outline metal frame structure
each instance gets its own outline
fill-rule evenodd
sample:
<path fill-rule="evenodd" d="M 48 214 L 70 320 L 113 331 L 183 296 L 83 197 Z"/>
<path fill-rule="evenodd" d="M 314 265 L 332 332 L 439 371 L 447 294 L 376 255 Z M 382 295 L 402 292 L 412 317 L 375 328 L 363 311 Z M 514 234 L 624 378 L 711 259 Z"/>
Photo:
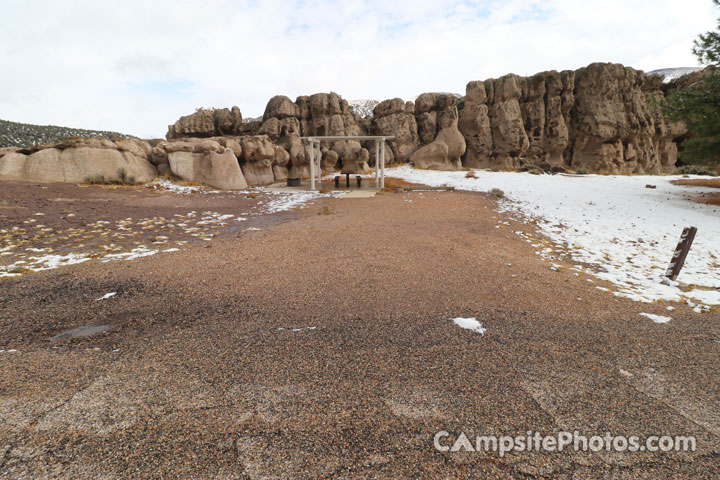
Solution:
<path fill-rule="evenodd" d="M 375 142 L 375 157 L 376 161 L 375 170 L 375 180 L 376 188 L 380 189 L 384 189 L 385 159 L 385 146 L 386 140 L 394 139 L 394 136 L 309 136 L 300 138 L 310 143 L 310 175 L 311 179 L 310 186 L 310 190 L 316 190 L 316 182 L 321 183 L 322 174 L 321 167 L 321 155 L 315 160 L 315 143 L 320 149 L 320 142 L 326 141 L 331 142 L 345 140 L 354 140 L 358 141 L 371 140 Z M 379 166 L 377 160 L 380 159 Z"/>

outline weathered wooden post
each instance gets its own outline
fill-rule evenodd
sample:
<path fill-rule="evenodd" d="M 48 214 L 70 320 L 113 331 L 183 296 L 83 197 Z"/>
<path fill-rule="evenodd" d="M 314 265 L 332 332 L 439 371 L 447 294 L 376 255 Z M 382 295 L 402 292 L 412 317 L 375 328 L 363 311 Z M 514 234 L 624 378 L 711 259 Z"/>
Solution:
<path fill-rule="evenodd" d="M 673 281 L 675 281 L 679 274 L 684 264 L 689 251 L 696 235 L 697 231 L 697 227 L 686 227 L 683 231 L 679 242 L 676 248 L 668 268 L 665 274 L 666 277 Z"/>

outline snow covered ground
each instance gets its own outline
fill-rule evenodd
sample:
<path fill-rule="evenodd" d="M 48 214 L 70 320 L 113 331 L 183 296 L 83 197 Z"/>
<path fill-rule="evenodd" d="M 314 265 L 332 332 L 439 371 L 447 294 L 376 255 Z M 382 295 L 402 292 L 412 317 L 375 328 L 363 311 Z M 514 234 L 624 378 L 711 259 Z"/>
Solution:
<path fill-rule="evenodd" d="M 699 312 L 720 304 L 720 207 L 692 202 L 687 198 L 698 193 L 714 191 L 709 188 L 676 186 L 669 182 L 683 177 L 671 176 L 532 175 L 527 173 L 475 171 L 476 178 L 466 178 L 466 172 L 448 172 L 419 170 L 406 166 L 386 170 L 387 176 L 436 187 L 446 185 L 461 190 L 486 192 L 494 188 L 502 189 L 506 196 L 501 201 L 501 209 L 536 221 L 538 227 L 555 245 L 545 249 L 538 240 L 521 231 L 515 231 L 539 248 L 538 253 L 552 260 L 563 256 L 576 263 L 577 267 L 616 285 L 614 294 L 645 302 L 661 300 L 685 302 Z M 697 226 L 698 233 L 677 282 L 668 282 L 663 276 L 682 231 L 685 226 Z M 647 184 L 656 185 L 655 189 L 646 188 Z"/>

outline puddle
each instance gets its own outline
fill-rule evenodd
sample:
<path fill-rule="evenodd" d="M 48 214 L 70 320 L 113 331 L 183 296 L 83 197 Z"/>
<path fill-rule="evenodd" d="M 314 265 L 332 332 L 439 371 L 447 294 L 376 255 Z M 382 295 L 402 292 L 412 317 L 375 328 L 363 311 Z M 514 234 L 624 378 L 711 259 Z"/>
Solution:
<path fill-rule="evenodd" d="M 68 330 L 59 334 L 48 339 L 51 341 L 56 341 L 70 338 L 83 337 L 91 336 L 108 330 L 111 328 L 110 325 L 87 325 Z"/>

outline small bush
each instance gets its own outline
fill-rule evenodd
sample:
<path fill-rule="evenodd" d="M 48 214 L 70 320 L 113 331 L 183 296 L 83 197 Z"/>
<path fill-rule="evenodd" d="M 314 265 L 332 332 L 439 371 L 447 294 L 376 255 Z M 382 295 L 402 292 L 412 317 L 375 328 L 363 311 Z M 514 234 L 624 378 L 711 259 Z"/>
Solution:
<path fill-rule="evenodd" d="M 475 172 L 473 171 L 468 171 L 465 176 L 465 178 L 470 178 L 474 179 L 478 178 L 475 174 Z"/>
<path fill-rule="evenodd" d="M 493 188 L 488 192 L 492 195 L 499 198 L 503 198 L 505 195 L 503 190 L 497 188 Z"/>
<path fill-rule="evenodd" d="M 104 176 L 100 175 L 93 177 L 85 177 L 84 183 L 95 185 L 135 185 L 135 181 L 134 177 L 128 175 L 124 168 L 120 168 L 117 173 L 117 179 L 108 179 Z"/>
<path fill-rule="evenodd" d="M 589 174 L 589 171 L 587 169 L 583 168 L 580 168 L 576 170 L 576 174 L 581 175 L 585 175 Z"/>

